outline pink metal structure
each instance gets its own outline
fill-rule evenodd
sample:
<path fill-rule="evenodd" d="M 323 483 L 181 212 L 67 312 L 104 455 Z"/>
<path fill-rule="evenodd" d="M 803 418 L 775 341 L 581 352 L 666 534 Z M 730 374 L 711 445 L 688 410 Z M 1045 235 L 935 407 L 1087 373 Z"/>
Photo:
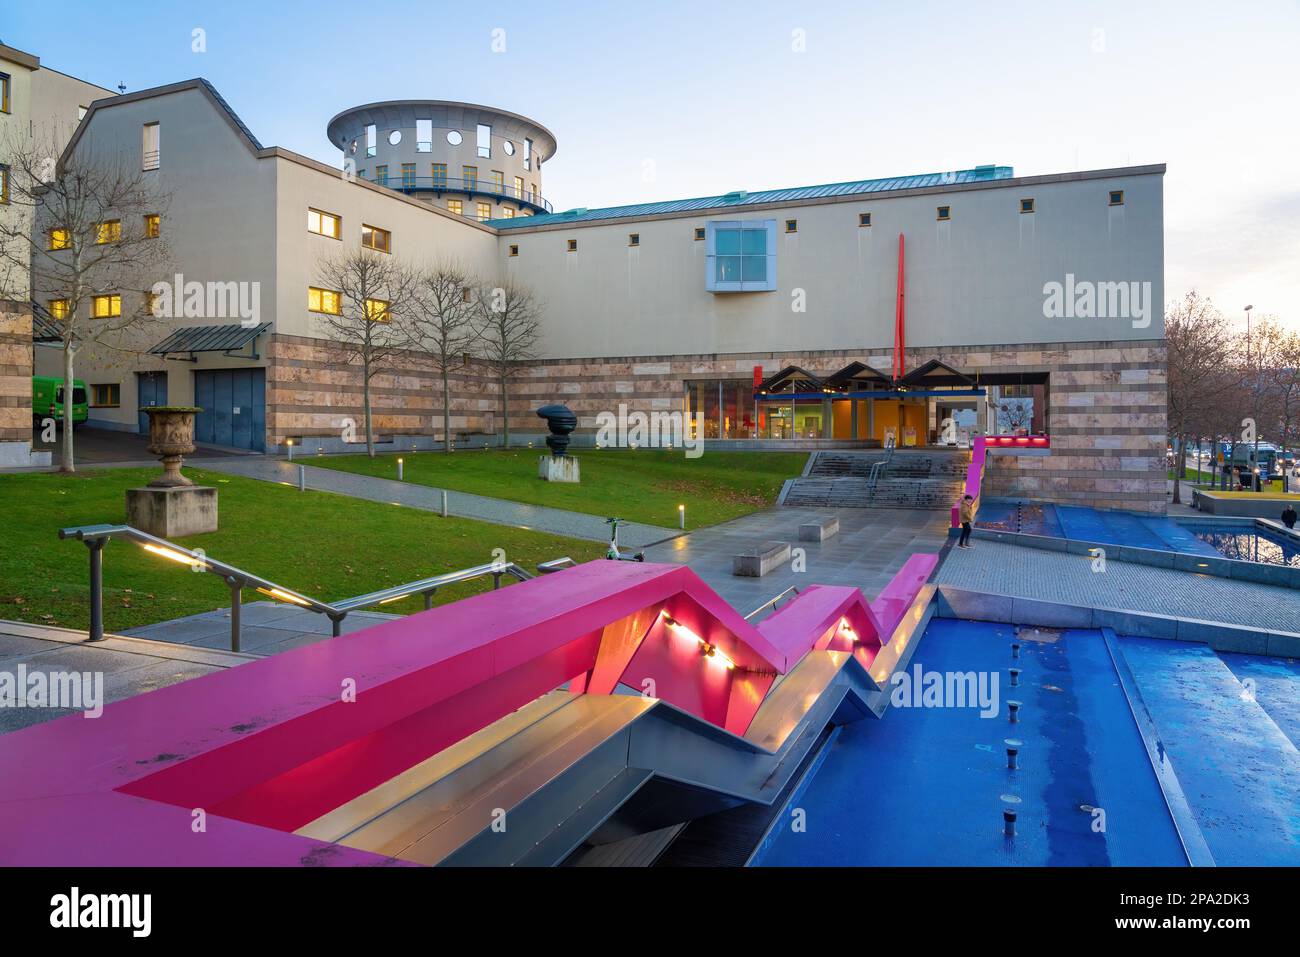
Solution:
<path fill-rule="evenodd" d="M 963 488 L 963 495 L 970 494 L 978 504 L 987 454 L 991 452 L 1011 450 L 1021 451 L 1030 450 L 1050 450 L 1050 438 L 1046 435 L 990 435 L 974 437 L 972 444 L 972 458 Z M 959 522 L 960 501 L 951 506 L 951 527 L 959 527 Z"/>
<path fill-rule="evenodd" d="M 280 865 L 385 863 L 388 859 L 290 832 L 567 682 L 572 694 L 610 694 L 621 681 L 640 690 L 646 678 L 655 681 L 654 696 L 737 735 L 744 732 L 774 682 L 812 649 L 847 650 L 869 667 L 937 562 L 937 555 L 915 555 L 874 603 L 852 587 L 812 586 L 758 626 L 751 625 L 685 566 L 597 561 L 111 704 L 97 720 L 74 715 L 0 737 L 0 865 Z"/>

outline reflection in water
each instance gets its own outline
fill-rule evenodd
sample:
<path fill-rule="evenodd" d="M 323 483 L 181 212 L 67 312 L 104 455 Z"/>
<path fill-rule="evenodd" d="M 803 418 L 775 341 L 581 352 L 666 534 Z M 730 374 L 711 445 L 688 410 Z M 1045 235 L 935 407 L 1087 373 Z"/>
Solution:
<path fill-rule="evenodd" d="M 1198 538 L 1208 543 L 1226 557 L 1233 559 L 1294 566 L 1300 567 L 1300 544 L 1269 533 L 1252 530 L 1228 530 L 1203 526 L 1188 528 Z"/>

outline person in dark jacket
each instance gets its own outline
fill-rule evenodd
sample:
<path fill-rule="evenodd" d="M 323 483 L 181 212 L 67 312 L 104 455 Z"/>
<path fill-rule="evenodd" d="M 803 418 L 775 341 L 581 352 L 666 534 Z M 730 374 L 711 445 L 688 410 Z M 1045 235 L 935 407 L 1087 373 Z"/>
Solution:
<path fill-rule="evenodd" d="M 1281 521 L 1286 525 L 1288 529 L 1294 529 L 1298 516 L 1296 510 L 1289 503 L 1281 515 Z"/>

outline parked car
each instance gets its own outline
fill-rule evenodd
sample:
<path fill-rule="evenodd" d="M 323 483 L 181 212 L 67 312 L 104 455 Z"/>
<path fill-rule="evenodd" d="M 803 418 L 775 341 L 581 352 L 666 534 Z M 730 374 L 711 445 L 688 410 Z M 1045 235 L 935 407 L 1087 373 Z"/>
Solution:
<path fill-rule="evenodd" d="M 32 412 L 33 420 L 38 422 L 48 417 L 54 418 L 59 425 L 63 424 L 64 408 L 64 379 L 55 377 L 33 376 L 32 381 Z M 72 403 L 72 417 L 74 426 L 85 422 L 88 417 L 88 396 L 85 384 L 82 380 L 74 380 Z"/>

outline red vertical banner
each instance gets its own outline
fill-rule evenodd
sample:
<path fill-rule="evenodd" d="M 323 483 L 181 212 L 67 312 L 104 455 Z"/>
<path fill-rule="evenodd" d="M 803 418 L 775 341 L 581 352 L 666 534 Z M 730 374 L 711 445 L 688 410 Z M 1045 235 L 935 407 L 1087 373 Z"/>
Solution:
<path fill-rule="evenodd" d="M 900 232 L 898 244 L 898 262 L 895 335 L 892 373 L 895 380 L 900 379 L 904 373 L 905 335 L 905 297 L 904 290 L 905 262 L 904 235 Z"/>
<path fill-rule="evenodd" d="M 760 364 L 753 366 L 753 389 L 756 394 L 764 380 L 763 368 Z M 755 418 L 757 425 L 757 431 L 760 436 L 765 428 L 765 412 L 762 406 L 758 405 Z"/>

